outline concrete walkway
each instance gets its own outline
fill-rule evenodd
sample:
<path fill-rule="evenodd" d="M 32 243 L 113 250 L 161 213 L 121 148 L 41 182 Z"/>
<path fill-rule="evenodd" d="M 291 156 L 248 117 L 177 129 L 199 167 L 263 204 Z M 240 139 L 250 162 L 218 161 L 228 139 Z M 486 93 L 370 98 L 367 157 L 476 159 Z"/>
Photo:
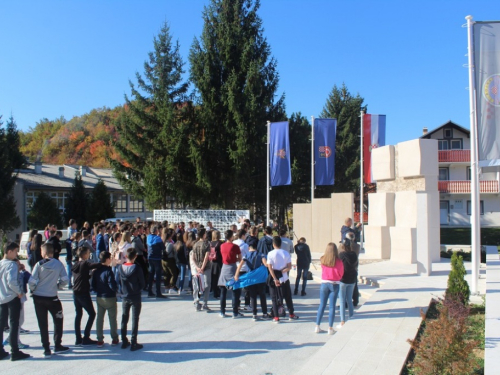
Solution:
<path fill-rule="evenodd" d="M 354 319 L 348 322 L 321 348 L 304 364 L 298 373 L 305 374 L 364 375 L 374 374 L 379 375 L 395 375 L 399 374 L 406 360 L 410 347 L 407 340 L 414 338 L 421 322 L 420 310 L 426 311 L 431 298 L 441 296 L 445 290 L 450 267 L 449 259 L 443 259 L 440 263 L 433 264 L 433 275 L 429 277 L 416 276 L 416 265 L 404 265 L 386 261 L 361 265 L 359 271 L 360 275 L 379 284 L 380 288 L 355 312 Z M 484 277 L 480 281 L 480 286 L 484 292 L 485 282 Z M 464 263 L 469 272 L 468 278 L 470 278 L 470 263 Z M 359 258 L 363 262 L 363 253 Z"/>
<path fill-rule="evenodd" d="M 500 257 L 496 246 L 487 246 L 487 268 L 486 291 L 485 348 L 485 375 L 493 375 L 498 374 L 500 366 L 500 350 L 499 346 L 500 336 Z"/>
<path fill-rule="evenodd" d="M 218 300 L 211 300 L 212 313 L 195 312 L 190 295 L 172 296 L 165 302 L 143 298 L 138 341 L 144 345 L 143 351 L 133 352 L 110 346 L 109 325 L 105 319 L 106 347 L 74 347 L 74 310 L 71 291 L 60 292 L 65 314 L 63 344 L 73 348 L 68 352 L 44 360 L 32 301 L 25 303 L 26 317 L 24 328 L 32 330 L 31 334 L 21 335 L 22 342 L 32 346 L 25 351 L 33 355 L 32 359 L 19 362 L 2 361 L 0 367 L 11 374 L 89 374 L 103 371 L 108 374 L 166 373 L 191 374 L 309 374 L 364 374 L 398 375 L 409 349 L 406 339 L 414 337 L 420 323 L 419 309 L 427 307 L 431 296 L 441 294 L 444 289 L 449 268 L 449 261 L 433 265 L 437 275 L 427 278 L 414 276 L 416 266 L 397 265 L 387 261 L 360 265 L 360 274 L 376 281 L 380 288 L 360 284 L 363 305 L 356 310 L 355 317 L 333 336 L 313 333 L 318 305 L 319 282 L 309 281 L 306 297 L 294 297 L 294 303 L 299 320 L 292 322 L 284 321 L 278 324 L 266 321 L 253 322 L 248 312 L 243 319 L 219 318 Z M 327 326 L 327 310 L 323 319 L 323 329 Z M 311 266 L 311 270 L 317 277 L 320 271 Z M 335 324 L 340 320 L 337 309 Z M 232 301 L 228 295 L 228 307 Z M 86 321 L 85 313 L 82 328 Z M 94 328 L 91 336 L 95 338 Z"/>

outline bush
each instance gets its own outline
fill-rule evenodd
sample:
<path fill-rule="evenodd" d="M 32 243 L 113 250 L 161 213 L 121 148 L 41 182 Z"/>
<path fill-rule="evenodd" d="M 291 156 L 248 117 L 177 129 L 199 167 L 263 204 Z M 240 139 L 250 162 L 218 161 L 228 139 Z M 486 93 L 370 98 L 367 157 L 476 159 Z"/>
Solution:
<path fill-rule="evenodd" d="M 439 313 L 437 319 L 432 321 L 426 320 L 426 325 L 424 333 L 419 339 L 413 340 L 408 340 L 416 354 L 413 363 L 409 365 L 413 374 L 418 375 L 456 375 L 469 374 L 473 372 L 477 363 L 473 350 L 478 345 L 478 341 L 467 337 L 468 320 L 470 309 L 458 300 L 446 297 L 438 308 Z"/>
<path fill-rule="evenodd" d="M 463 262 L 463 258 L 456 253 L 454 253 L 451 258 L 451 266 L 452 268 L 448 278 L 448 282 L 446 291 L 445 298 L 459 301 L 464 305 L 468 304 L 470 295 L 470 290 L 467 282 L 464 278 L 466 274 L 466 271 Z"/>

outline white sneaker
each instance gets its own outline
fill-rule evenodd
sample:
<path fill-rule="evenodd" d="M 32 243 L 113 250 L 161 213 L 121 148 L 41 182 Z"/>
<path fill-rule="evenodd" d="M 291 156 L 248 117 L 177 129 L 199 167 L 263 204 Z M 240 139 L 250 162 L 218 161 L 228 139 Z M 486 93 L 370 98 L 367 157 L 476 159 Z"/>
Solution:
<path fill-rule="evenodd" d="M 246 311 L 252 311 L 252 310 L 251 306 L 247 305 L 246 305 L 243 310 Z"/>
<path fill-rule="evenodd" d="M 334 327 L 329 327 L 328 331 L 328 335 L 333 335 L 335 332 L 333 328 Z"/>
<path fill-rule="evenodd" d="M 178 295 L 181 295 L 182 291 L 179 289 L 177 292 Z"/>
<path fill-rule="evenodd" d="M 336 329 L 339 330 L 344 326 L 340 324 L 336 326 Z"/>
<path fill-rule="evenodd" d="M 320 333 L 324 332 L 318 325 L 317 327 L 316 325 L 315 330 L 314 332 L 316 333 Z"/>

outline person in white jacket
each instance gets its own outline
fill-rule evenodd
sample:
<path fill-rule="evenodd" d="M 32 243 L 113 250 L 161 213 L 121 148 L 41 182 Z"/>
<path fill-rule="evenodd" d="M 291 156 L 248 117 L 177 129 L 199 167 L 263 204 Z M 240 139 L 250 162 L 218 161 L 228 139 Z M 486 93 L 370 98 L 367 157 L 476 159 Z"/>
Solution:
<path fill-rule="evenodd" d="M 4 257 L 0 264 L 0 360 L 8 357 L 8 353 L 4 350 L 3 339 L 4 330 L 7 326 L 8 319 L 10 323 L 9 341 L 11 348 L 11 361 L 22 360 L 30 357 L 29 354 L 21 352 L 18 345 L 19 339 L 19 323 L 21 307 L 21 299 L 24 295 L 22 286 L 19 282 L 19 267 L 17 261 L 19 246 L 15 243 L 9 243 L 5 248 L 4 253 Z"/>

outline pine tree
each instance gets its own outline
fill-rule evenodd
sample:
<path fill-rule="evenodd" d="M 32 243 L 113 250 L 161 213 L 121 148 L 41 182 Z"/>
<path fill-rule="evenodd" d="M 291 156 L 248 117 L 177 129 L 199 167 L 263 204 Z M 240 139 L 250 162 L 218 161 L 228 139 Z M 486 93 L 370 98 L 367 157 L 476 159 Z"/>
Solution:
<path fill-rule="evenodd" d="M 81 227 L 87 219 L 87 205 L 88 199 L 82 179 L 80 173 L 76 170 L 74 182 L 70 191 L 65 211 L 65 222 L 69 222 L 70 218 L 76 220 L 78 227 Z"/>
<path fill-rule="evenodd" d="M 89 202 L 87 208 L 87 221 L 93 223 L 107 218 L 111 218 L 115 217 L 115 214 L 113 206 L 111 202 L 109 193 L 105 184 L 100 178 L 98 182 L 94 187 L 93 191 L 89 197 Z"/>
<path fill-rule="evenodd" d="M 186 95 L 189 83 L 183 81 L 182 77 L 184 64 L 180 55 L 178 42 L 173 42 L 166 22 L 153 42 L 155 48 L 149 55 L 148 61 L 144 63 L 144 77 L 136 73 L 137 87 L 131 82 L 132 99 L 125 97 L 126 104 L 115 124 L 119 139 L 114 145 L 124 162 L 110 160 L 115 176 L 127 192 L 145 199 L 146 206 L 150 209 L 159 209 L 168 207 L 170 197 L 174 197 L 178 200 L 190 202 L 195 200 L 196 193 L 192 179 L 194 172 L 190 159 L 188 143 L 191 136 L 191 124 L 194 108 Z"/>
<path fill-rule="evenodd" d="M 25 166 L 25 159 L 20 151 L 20 140 L 16 124 L 12 116 L 8 120 L 4 130 L 0 115 L 0 208 L 0 231 L 8 232 L 16 228 L 20 225 L 20 220 L 17 214 L 16 203 L 13 194 L 13 190 L 17 175 L 15 171 Z"/>
<path fill-rule="evenodd" d="M 360 110 L 366 110 L 366 106 L 363 106 L 364 99 L 358 95 L 354 97 L 349 91 L 344 83 L 339 89 L 335 84 L 329 95 L 320 117 L 325 118 L 333 118 L 337 119 L 335 156 L 335 184 L 332 186 L 318 186 L 315 193 L 315 198 L 329 197 L 332 192 L 353 192 L 359 190 L 360 165 Z"/>
<path fill-rule="evenodd" d="M 199 120 L 198 143 L 191 143 L 191 149 L 195 159 L 197 184 L 208 193 L 209 203 L 223 206 L 227 209 L 237 207 L 247 207 L 252 204 L 263 206 L 265 201 L 266 141 L 266 121 L 285 120 L 284 95 L 275 101 L 279 78 L 276 61 L 271 55 L 271 50 L 263 34 L 262 21 L 257 12 L 260 6 L 260 0 L 212 0 L 203 12 L 204 26 L 201 36 L 195 39 L 190 52 L 190 76 L 198 94 L 201 106 L 198 115 Z"/>
<path fill-rule="evenodd" d="M 29 229 L 36 229 L 40 230 L 44 228 L 47 223 L 55 224 L 58 228 L 62 227 L 61 215 L 59 209 L 54 201 L 47 193 L 41 192 L 38 196 L 33 205 L 27 218 L 28 226 Z"/>
<path fill-rule="evenodd" d="M 454 299 L 460 301 L 465 305 L 467 305 L 469 301 L 470 293 L 469 285 L 465 279 L 466 271 L 463 262 L 463 257 L 454 252 L 451 258 L 451 270 L 448 279 L 446 292 L 445 294 L 446 298 Z"/>

